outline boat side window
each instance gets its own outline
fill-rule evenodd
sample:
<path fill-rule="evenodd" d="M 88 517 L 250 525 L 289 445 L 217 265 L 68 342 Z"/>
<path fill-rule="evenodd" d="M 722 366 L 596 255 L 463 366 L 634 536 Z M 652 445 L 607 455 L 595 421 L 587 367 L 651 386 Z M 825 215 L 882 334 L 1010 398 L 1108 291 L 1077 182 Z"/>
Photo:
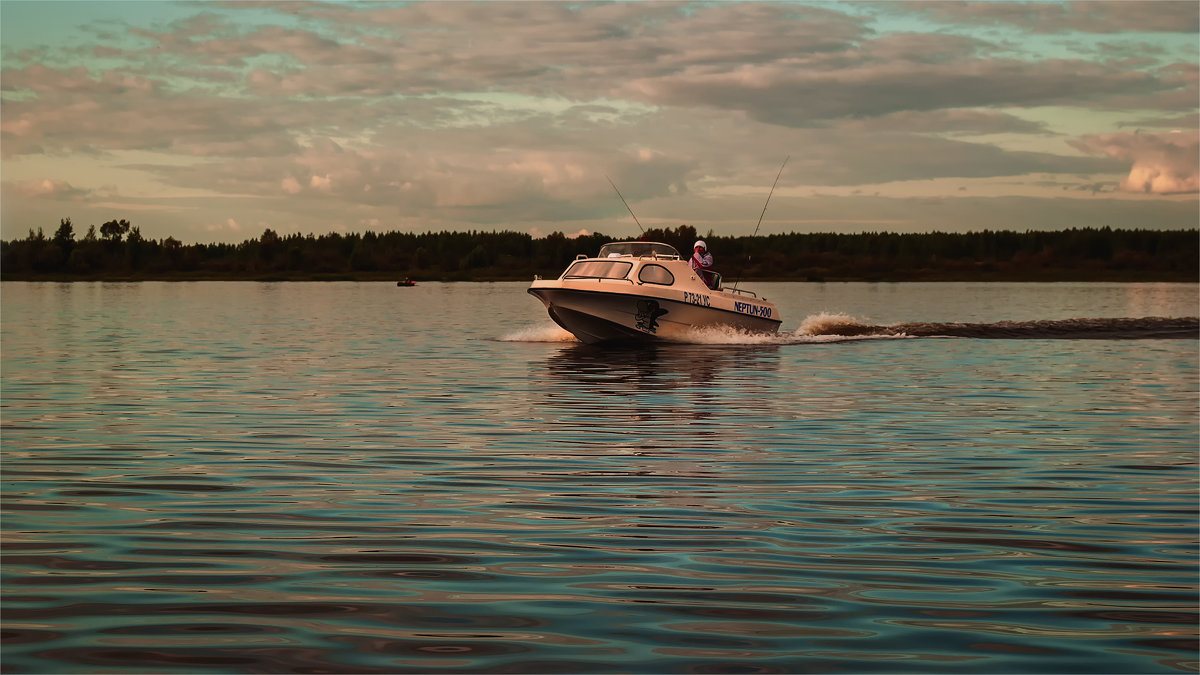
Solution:
<path fill-rule="evenodd" d="M 670 271 L 661 265 L 647 264 L 640 269 L 638 277 L 641 282 L 645 283 L 665 285 L 670 285 L 674 283 L 674 276 Z"/>
<path fill-rule="evenodd" d="M 586 260 L 578 262 L 571 266 L 563 276 L 567 278 L 592 278 L 615 279 L 625 279 L 632 267 L 632 263 L 623 261 L 595 260 Z"/>

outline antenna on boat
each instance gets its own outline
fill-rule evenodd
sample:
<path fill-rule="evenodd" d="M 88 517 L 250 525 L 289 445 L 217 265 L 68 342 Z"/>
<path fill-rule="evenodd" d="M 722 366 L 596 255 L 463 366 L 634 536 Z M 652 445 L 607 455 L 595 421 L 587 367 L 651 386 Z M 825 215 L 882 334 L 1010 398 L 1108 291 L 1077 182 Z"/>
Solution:
<path fill-rule="evenodd" d="M 642 233 L 645 234 L 645 230 L 640 224 L 636 216 L 620 192 L 611 179 L 605 174 L 606 179 L 610 182 L 610 184 L 617 193 L 619 197 L 635 221 Z"/>
<path fill-rule="evenodd" d="M 783 162 L 772 185 L 759 218 L 755 229 L 752 238 L 756 237 L 771 197 L 786 164 L 790 158 L 788 154 Z M 741 270 L 739 270 L 739 275 L 732 286 L 736 289 L 740 281 Z M 747 254 L 747 264 L 750 260 L 750 256 Z"/>
<path fill-rule="evenodd" d="M 756 228 L 752 237 L 756 236 L 760 226 L 771 197 L 785 166 L 790 157 L 790 155 L 786 157 L 779 170 L 771 188 L 759 218 Z"/>

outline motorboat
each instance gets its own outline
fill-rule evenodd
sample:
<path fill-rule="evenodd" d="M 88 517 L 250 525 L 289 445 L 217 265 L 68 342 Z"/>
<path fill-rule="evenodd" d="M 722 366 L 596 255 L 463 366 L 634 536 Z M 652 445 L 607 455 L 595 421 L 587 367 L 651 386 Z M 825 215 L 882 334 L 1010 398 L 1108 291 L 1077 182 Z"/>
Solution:
<path fill-rule="evenodd" d="M 750 291 L 724 287 L 720 275 L 715 273 L 710 287 L 672 245 L 657 242 L 627 241 L 605 244 L 594 258 L 580 253 L 557 279 L 535 279 L 527 291 L 543 302 L 551 319 L 584 343 L 621 342 L 656 340 L 686 341 L 694 329 L 725 328 L 754 333 L 775 333 L 782 322 L 776 306 Z"/>

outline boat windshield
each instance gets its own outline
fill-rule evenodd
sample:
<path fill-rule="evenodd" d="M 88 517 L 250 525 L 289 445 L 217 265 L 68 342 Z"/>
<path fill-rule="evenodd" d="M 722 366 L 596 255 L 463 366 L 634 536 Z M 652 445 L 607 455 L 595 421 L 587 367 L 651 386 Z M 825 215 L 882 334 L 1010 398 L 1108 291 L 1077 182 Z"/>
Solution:
<path fill-rule="evenodd" d="M 632 263 L 619 261 L 582 260 L 572 265 L 564 274 L 564 278 L 625 279 L 632 267 Z"/>
<path fill-rule="evenodd" d="M 671 245 L 655 242 L 649 242 L 636 241 L 632 242 L 617 242 L 603 245 L 597 257 L 602 258 L 623 257 L 627 256 L 636 257 L 679 258 L 679 252 Z"/>

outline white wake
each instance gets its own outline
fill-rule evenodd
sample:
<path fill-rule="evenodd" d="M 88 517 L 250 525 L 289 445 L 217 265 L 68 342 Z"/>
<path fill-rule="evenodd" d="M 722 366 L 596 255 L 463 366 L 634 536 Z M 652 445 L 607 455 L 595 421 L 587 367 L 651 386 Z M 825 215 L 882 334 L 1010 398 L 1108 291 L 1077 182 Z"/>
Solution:
<path fill-rule="evenodd" d="M 557 343 L 564 342 L 579 342 L 574 336 L 555 324 L 548 323 L 525 327 L 499 337 L 498 341 L 511 342 Z"/>
<path fill-rule="evenodd" d="M 881 333 L 877 327 L 845 314 L 824 312 L 806 317 L 795 330 L 775 333 L 754 333 L 730 327 L 695 328 L 685 334 L 669 341 L 684 344 L 729 345 L 760 345 L 817 344 L 877 339 L 894 339 L 908 337 L 902 334 Z M 502 336 L 497 340 L 509 342 L 564 343 L 579 342 L 573 335 L 554 324 L 540 324 L 522 328 Z"/>

